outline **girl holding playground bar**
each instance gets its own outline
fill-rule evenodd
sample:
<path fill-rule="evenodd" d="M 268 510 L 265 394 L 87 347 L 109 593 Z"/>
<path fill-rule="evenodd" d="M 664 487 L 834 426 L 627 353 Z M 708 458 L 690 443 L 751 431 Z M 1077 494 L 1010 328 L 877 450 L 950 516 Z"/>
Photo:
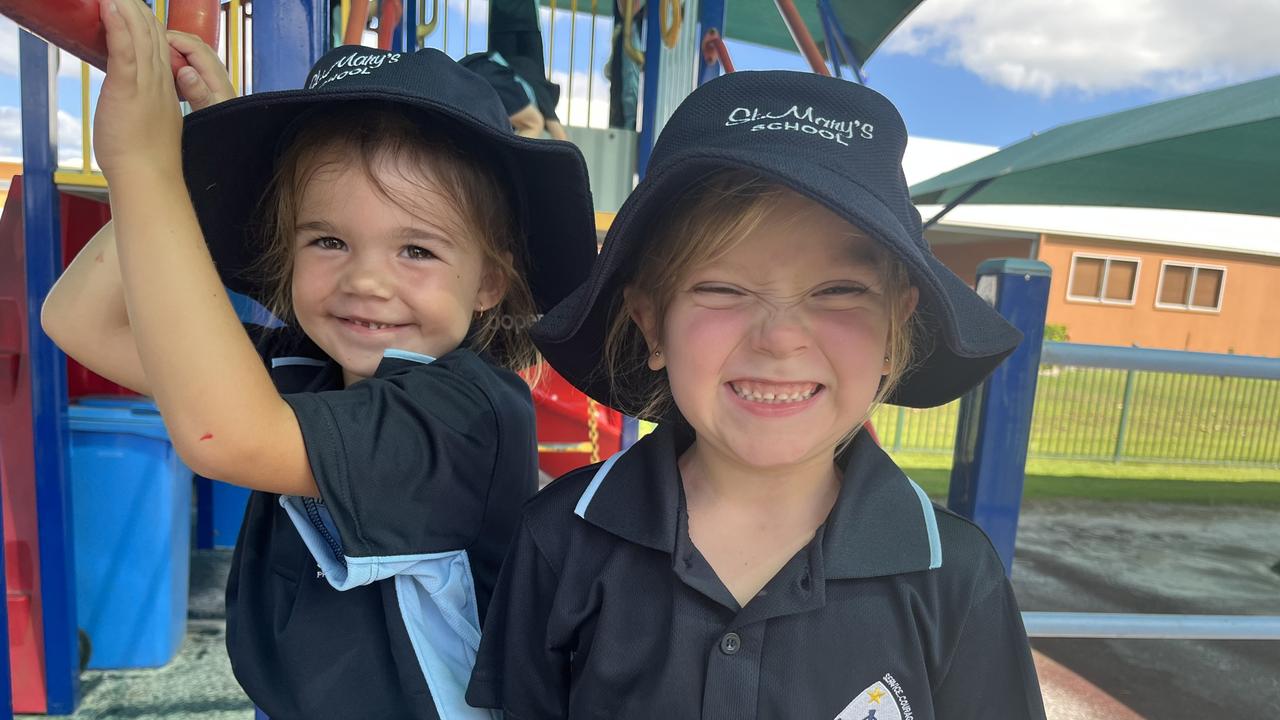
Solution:
<path fill-rule="evenodd" d="M 179 455 L 198 473 L 254 489 L 238 541 L 227 591 L 227 641 L 233 669 L 252 700 L 272 719 L 492 717 L 463 701 L 485 610 L 522 503 L 537 487 L 534 415 L 528 387 L 516 373 L 536 357 L 526 331 L 539 307 L 552 305 L 585 278 L 596 242 L 584 161 L 571 144 L 517 138 L 496 95 L 484 81 L 433 49 L 405 55 L 355 46 L 335 49 L 320 59 L 301 90 L 253 94 L 195 112 L 182 124 L 169 67 L 169 41 L 138 0 L 102 0 L 110 59 L 95 119 L 95 151 L 110 185 L 114 230 L 100 234 L 73 263 L 45 305 L 45 325 L 56 341 L 93 370 L 154 397 Z M 267 304 L 283 321 L 245 333 L 223 285 Z M 210 87 L 222 87 L 202 46 L 188 59 Z"/>
<path fill-rule="evenodd" d="M 792 72 L 738 72 L 709 82 L 685 100 L 661 133 L 646 176 L 618 214 L 590 277 L 533 330 L 544 355 L 561 374 L 595 399 L 660 424 L 657 430 L 620 455 L 561 477 L 530 501 L 495 593 L 467 699 L 476 706 L 505 709 L 508 718 L 790 718 L 856 720 L 1040 720 L 1044 713 L 1028 643 L 1002 562 L 980 528 L 932 503 L 860 427 L 881 401 L 922 408 L 947 403 L 981 381 L 1019 343 L 1019 334 L 931 254 L 900 169 L 907 133 L 895 108 L 875 91 L 836 79 Z"/>

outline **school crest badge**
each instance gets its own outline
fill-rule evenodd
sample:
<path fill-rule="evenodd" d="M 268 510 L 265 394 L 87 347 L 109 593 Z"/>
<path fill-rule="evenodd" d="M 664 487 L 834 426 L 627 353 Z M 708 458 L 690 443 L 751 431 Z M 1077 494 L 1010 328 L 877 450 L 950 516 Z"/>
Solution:
<path fill-rule="evenodd" d="M 891 674 L 886 674 L 881 680 L 876 682 L 861 692 L 833 720 L 912 720 L 913 714 L 900 686 Z"/>

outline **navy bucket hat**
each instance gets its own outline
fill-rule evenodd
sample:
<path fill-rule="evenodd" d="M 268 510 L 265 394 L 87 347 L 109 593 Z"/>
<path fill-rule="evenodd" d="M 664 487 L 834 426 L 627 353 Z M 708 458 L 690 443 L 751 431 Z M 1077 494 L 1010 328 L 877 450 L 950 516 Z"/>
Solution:
<path fill-rule="evenodd" d="M 514 208 L 494 210 L 515 212 L 525 242 L 526 276 L 540 313 L 565 298 L 587 275 L 596 251 L 593 207 L 585 161 L 572 143 L 516 136 L 496 92 L 486 81 L 434 48 L 403 54 L 360 46 L 342 46 L 327 53 L 312 67 L 302 89 L 256 93 L 195 112 L 186 117 L 183 134 L 184 175 L 207 243 L 225 286 L 262 303 L 267 291 L 256 265 L 263 249 L 255 226 L 262 202 L 272 180 L 278 153 L 283 150 L 302 116 L 315 109 L 341 103 L 389 103 L 419 115 L 421 122 L 441 126 L 460 149 L 494 165 L 499 179 L 507 183 Z"/>
<path fill-rule="evenodd" d="M 982 381 L 1019 343 L 1022 335 L 934 256 L 923 237 L 920 215 L 912 205 L 901 164 L 907 141 L 906 127 L 890 100 L 864 86 L 829 77 L 790 71 L 731 72 L 698 88 L 675 110 L 652 151 L 646 175 L 618 212 L 589 278 L 531 329 L 535 341 L 553 367 L 579 389 L 600 402 L 613 406 L 614 389 L 601 363 L 611 315 L 622 307 L 622 290 L 634 274 L 653 225 L 691 187 L 717 170 L 740 169 L 754 172 L 827 207 L 886 247 L 905 267 L 920 296 L 917 312 L 925 329 L 917 341 L 916 359 L 887 402 L 912 407 L 931 407 L 951 401 Z M 618 377 L 619 397 L 632 397 L 649 383 L 643 358 L 633 358 L 636 372 Z"/>

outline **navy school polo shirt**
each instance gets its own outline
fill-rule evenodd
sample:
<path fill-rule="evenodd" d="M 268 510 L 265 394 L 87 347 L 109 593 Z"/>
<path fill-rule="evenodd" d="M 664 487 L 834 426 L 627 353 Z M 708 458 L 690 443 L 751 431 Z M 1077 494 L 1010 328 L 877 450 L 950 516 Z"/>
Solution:
<path fill-rule="evenodd" d="M 272 377 L 297 416 L 321 500 L 253 492 L 246 511 L 227 587 L 227 645 L 235 675 L 251 699 L 274 720 L 454 718 L 490 718 L 492 713 L 468 708 L 462 698 L 479 640 L 480 628 L 502 559 L 518 525 L 520 505 L 534 493 L 537 480 L 534 417 L 529 389 L 518 376 L 465 349 L 435 359 L 389 350 L 373 377 L 343 389 L 339 366 L 313 357 L 272 357 Z"/>
<path fill-rule="evenodd" d="M 1016 720 L 1045 718 L 1038 683 L 1018 608 L 998 555 L 977 526 L 934 505 L 864 432 L 839 459 L 845 474 L 834 508 L 809 545 L 792 558 L 747 606 L 740 607 L 690 540 L 677 458 L 693 439 L 689 433 L 663 427 L 607 462 L 568 473 L 526 504 L 522 524 L 495 591 L 467 699 L 475 706 L 505 709 L 508 720 L 563 718 L 897 720 Z"/>

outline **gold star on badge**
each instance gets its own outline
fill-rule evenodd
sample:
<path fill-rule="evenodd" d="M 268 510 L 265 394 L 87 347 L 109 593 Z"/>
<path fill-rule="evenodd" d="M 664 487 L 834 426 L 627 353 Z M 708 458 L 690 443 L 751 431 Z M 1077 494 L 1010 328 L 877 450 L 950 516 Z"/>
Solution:
<path fill-rule="evenodd" d="M 885 693 L 878 688 L 875 688 L 868 692 L 870 702 L 874 703 L 879 704 L 881 699 Z"/>

